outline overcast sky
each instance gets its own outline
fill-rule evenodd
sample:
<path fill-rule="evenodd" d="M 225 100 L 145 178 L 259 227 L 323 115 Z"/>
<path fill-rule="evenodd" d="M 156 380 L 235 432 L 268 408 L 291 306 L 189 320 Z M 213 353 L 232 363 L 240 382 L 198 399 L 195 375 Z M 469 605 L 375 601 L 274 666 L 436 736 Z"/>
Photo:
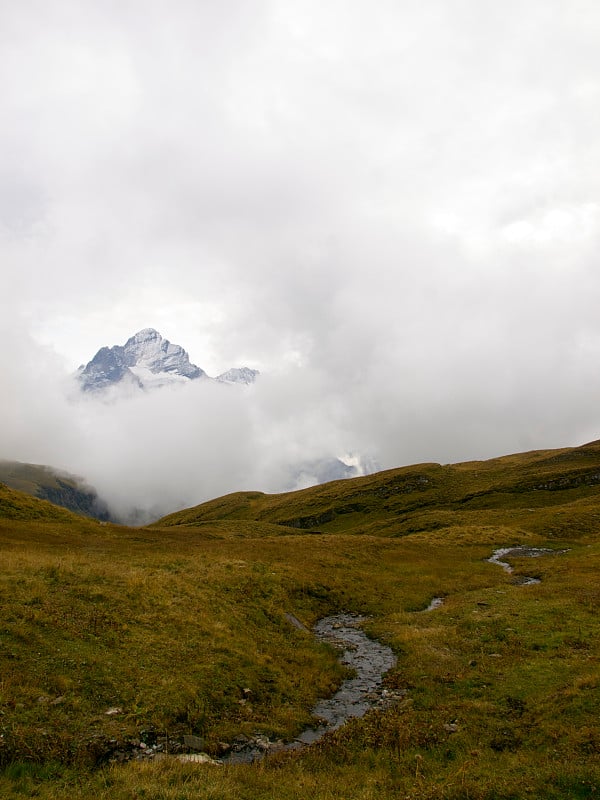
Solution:
<path fill-rule="evenodd" d="M 326 0 L 105 0 L 21 0 L 0 4 L 0 232 L 3 415 L 0 427 L 0 455 L 80 470 L 100 484 L 106 474 L 135 494 L 138 503 L 168 483 L 172 505 L 239 488 L 281 488 L 282 463 L 329 454 L 360 453 L 385 467 L 430 460 L 448 462 L 535 448 L 574 445 L 600 436 L 600 10 L 597 0 Z M 66 399 L 64 378 L 104 345 L 121 344 L 138 329 L 151 326 L 188 350 L 191 360 L 212 375 L 242 364 L 261 369 L 264 378 L 254 391 L 223 398 L 168 392 L 163 397 L 99 407 Z M 179 463 L 186 465 L 186 490 L 175 498 Z"/>

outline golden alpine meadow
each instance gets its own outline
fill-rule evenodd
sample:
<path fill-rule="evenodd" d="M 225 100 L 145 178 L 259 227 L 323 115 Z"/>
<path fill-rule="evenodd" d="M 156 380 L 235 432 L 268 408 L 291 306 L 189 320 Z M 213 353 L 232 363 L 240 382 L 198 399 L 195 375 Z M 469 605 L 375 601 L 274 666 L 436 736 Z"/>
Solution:
<path fill-rule="evenodd" d="M 176 513 L 143 528 L 129 528 L 87 518 L 0 485 L 0 797 L 12 798 L 134 800 L 380 798 L 501 800 L 512 798 L 592 798 L 600 796 L 600 441 L 580 447 L 527 453 L 456 465 L 420 464 L 280 495 L 240 492 Z M 276 751 L 251 764 L 220 763 L 229 745 L 240 737 L 289 742 L 316 722 L 310 713 L 317 700 L 331 696 L 348 675 L 334 648 L 317 640 L 310 631 L 317 619 L 343 611 L 364 616 L 363 630 L 392 648 L 398 662 L 383 679 L 389 701 L 327 733 L 310 747 Z M 191 749 L 207 756 L 181 760 Z"/>

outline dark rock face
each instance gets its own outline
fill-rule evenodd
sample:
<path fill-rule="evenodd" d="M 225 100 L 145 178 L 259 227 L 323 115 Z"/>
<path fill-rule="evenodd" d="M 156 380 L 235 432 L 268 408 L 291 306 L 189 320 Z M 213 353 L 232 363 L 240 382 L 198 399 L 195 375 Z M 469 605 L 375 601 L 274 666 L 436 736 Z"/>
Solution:
<path fill-rule="evenodd" d="M 128 374 L 134 377 L 125 364 L 124 355 L 124 348 L 120 346 L 109 348 L 103 346 L 82 371 L 79 376 L 83 391 L 90 391 L 99 390 L 120 382 Z"/>
<path fill-rule="evenodd" d="M 111 521 L 111 517 L 107 506 L 98 496 L 95 490 L 76 486 L 58 478 L 57 481 L 58 487 L 40 486 L 35 494 L 41 498 L 80 514 L 98 519 L 102 521 Z"/>

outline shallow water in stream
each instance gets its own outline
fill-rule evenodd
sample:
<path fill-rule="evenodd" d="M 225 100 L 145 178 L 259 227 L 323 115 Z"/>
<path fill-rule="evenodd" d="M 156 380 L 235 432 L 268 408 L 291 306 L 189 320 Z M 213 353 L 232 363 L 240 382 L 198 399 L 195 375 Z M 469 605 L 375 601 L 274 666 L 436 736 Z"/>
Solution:
<path fill-rule="evenodd" d="M 313 632 L 318 639 L 330 643 L 344 651 L 339 661 L 356 672 L 356 676 L 345 681 L 333 697 L 319 701 L 312 710 L 312 715 L 325 723 L 314 729 L 307 729 L 295 741 L 306 744 L 316 741 L 328 731 L 336 729 L 350 718 L 363 716 L 375 703 L 379 698 L 378 691 L 381 687 L 385 673 L 396 664 L 396 659 L 391 649 L 379 642 L 369 638 L 358 626 L 365 619 L 348 614 L 342 614 L 320 620 L 316 625 Z"/>
<path fill-rule="evenodd" d="M 366 618 L 346 613 L 321 619 L 312 630 L 318 640 L 331 644 L 342 651 L 340 662 L 354 671 L 355 675 L 344 682 L 332 697 L 318 701 L 312 710 L 318 726 L 305 729 L 293 742 L 272 747 L 274 743 L 251 741 L 227 754 L 222 760 L 226 763 L 247 763 L 261 759 L 270 751 L 294 750 L 317 741 L 327 732 L 337 729 L 349 719 L 362 716 L 386 696 L 382 686 L 385 673 L 396 664 L 396 659 L 391 649 L 379 642 L 368 637 L 359 627 Z"/>

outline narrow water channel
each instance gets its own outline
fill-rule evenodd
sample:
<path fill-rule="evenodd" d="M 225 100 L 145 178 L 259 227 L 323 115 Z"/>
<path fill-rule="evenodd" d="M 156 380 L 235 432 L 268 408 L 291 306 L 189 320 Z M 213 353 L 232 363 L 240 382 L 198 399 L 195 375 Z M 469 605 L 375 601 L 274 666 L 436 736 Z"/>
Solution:
<path fill-rule="evenodd" d="M 379 642 L 368 637 L 359 627 L 366 618 L 346 613 L 321 619 L 312 630 L 318 640 L 329 643 L 340 650 L 340 662 L 354 671 L 354 676 L 346 680 L 332 697 L 318 701 L 311 712 L 316 724 L 302 732 L 294 741 L 287 743 L 272 743 L 262 737 L 242 743 L 221 759 L 226 763 L 247 763 L 262 759 L 269 751 L 295 750 L 317 741 L 328 732 L 338 728 L 351 718 L 364 716 L 366 712 L 380 701 L 384 695 L 382 688 L 384 674 L 396 664 L 396 659 L 391 649 Z"/>
<path fill-rule="evenodd" d="M 320 700 L 311 711 L 314 718 L 324 721 L 316 728 L 310 728 L 303 732 L 296 740 L 302 744 L 308 744 L 318 740 L 327 732 L 338 728 L 350 718 L 363 716 L 378 700 L 385 673 L 396 664 L 396 659 L 391 649 L 381 643 L 366 636 L 359 626 L 365 618 L 346 614 L 341 614 L 319 620 L 313 632 L 320 641 L 328 642 L 342 651 L 340 662 L 354 671 L 355 676 L 345 681 L 331 698 Z"/>
<path fill-rule="evenodd" d="M 501 548 L 494 551 L 491 557 L 487 559 L 488 562 L 502 567 L 507 572 L 512 574 L 514 570 L 512 566 L 509 562 L 501 559 L 513 557 L 518 558 L 523 557 L 536 558 L 544 556 L 562 554 L 568 552 L 567 550 L 554 550 L 550 548 L 523 546 L 513 546 L 515 547 Z M 540 580 L 538 578 L 525 576 L 516 576 L 513 582 L 523 586 L 539 584 Z"/>

